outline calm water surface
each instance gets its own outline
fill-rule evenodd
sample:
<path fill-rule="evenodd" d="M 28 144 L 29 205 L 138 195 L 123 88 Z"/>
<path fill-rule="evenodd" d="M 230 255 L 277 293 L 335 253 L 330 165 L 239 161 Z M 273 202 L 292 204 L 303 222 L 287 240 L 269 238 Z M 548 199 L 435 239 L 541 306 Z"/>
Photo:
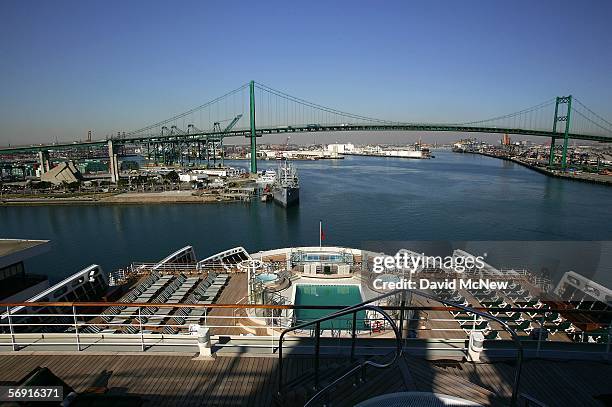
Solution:
<path fill-rule="evenodd" d="M 30 271 L 48 273 L 55 281 L 93 263 L 101 264 L 107 271 L 134 261 L 156 261 L 177 248 L 191 244 L 200 258 L 224 249 L 240 245 L 251 251 L 295 245 L 318 245 L 319 218 L 323 221 L 328 244 L 361 247 L 364 241 L 425 240 L 612 240 L 612 188 L 550 178 L 509 162 L 481 156 L 437 151 L 433 160 L 414 160 L 366 157 L 348 157 L 343 160 L 302 161 L 296 163 L 301 181 L 300 206 L 286 210 L 270 203 L 253 202 L 249 204 L 94 206 L 0 207 L 0 236 L 10 238 L 50 239 L 53 243 L 52 251 L 28 263 Z M 275 167 L 275 162 L 261 162 L 260 168 Z M 242 161 L 232 164 L 246 167 L 248 162 Z"/>

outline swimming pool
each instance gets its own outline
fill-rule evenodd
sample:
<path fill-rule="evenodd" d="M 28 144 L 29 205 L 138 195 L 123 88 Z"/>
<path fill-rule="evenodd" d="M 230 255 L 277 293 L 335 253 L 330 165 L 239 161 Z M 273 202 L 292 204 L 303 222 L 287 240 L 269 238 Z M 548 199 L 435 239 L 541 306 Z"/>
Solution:
<path fill-rule="evenodd" d="M 297 284 L 295 290 L 295 305 L 334 305 L 349 306 L 357 304 L 363 301 L 358 285 L 325 285 Z M 307 310 L 301 309 L 296 311 L 296 324 L 298 324 L 323 317 L 335 311 L 333 310 Z M 350 329 L 352 322 L 352 315 L 347 315 L 342 317 L 327 321 L 321 324 L 321 329 Z M 361 311 L 357 313 L 357 330 L 365 329 L 365 312 Z"/>
<path fill-rule="evenodd" d="M 256 275 L 256 279 L 261 282 L 266 283 L 272 282 L 277 280 L 279 278 L 277 274 L 275 273 L 263 273 Z"/>

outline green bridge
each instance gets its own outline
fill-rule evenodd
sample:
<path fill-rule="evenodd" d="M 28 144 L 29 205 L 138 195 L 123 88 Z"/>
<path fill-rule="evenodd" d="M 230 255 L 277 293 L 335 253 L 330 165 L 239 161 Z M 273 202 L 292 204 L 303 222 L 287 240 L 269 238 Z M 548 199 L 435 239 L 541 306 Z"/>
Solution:
<path fill-rule="evenodd" d="M 455 133 L 493 133 L 545 137 L 550 139 L 550 166 L 554 165 L 556 141 L 562 140 L 561 166 L 564 170 L 567 166 L 567 150 L 569 139 L 608 143 L 612 141 L 612 124 L 594 112 L 573 96 L 556 97 L 532 107 L 508 114 L 488 119 L 462 123 L 418 123 L 383 120 L 345 112 L 306 101 L 256 82 L 252 81 L 224 95 L 198 107 L 139 129 L 107 139 L 47 144 L 0 147 L 0 155 L 28 152 L 38 152 L 41 165 L 48 165 L 48 151 L 84 148 L 107 145 L 110 159 L 109 168 L 113 181 L 118 180 L 117 149 L 125 145 L 141 145 L 156 151 L 171 148 L 180 152 L 182 147 L 195 145 L 207 154 L 210 149 L 223 148 L 223 140 L 232 137 L 245 137 L 250 139 L 251 172 L 257 172 L 257 138 L 269 134 L 327 132 L 344 132 L 367 131 L 373 132 L 394 131 L 446 132 Z"/>

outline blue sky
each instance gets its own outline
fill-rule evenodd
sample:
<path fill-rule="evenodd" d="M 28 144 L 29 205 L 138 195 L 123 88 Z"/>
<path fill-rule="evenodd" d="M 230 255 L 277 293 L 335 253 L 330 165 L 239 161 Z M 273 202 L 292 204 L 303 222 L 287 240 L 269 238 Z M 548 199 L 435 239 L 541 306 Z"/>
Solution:
<path fill-rule="evenodd" d="M 98 138 L 115 131 L 134 129 L 185 110 L 220 95 L 252 79 L 311 101 L 348 111 L 387 119 L 409 121 L 458 121 L 485 118 L 531 106 L 555 96 L 572 93 L 605 117 L 612 118 L 612 1 L 511 1 L 385 2 L 329 1 L 321 2 L 141 1 L 3 1 L 0 6 L 3 23 L 0 27 L 0 145 L 83 138 L 90 127 Z"/>

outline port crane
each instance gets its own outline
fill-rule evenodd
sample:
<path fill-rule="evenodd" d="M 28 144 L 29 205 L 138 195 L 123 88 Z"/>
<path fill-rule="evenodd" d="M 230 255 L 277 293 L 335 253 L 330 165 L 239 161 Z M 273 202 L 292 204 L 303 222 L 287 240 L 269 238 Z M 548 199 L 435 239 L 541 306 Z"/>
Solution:
<path fill-rule="evenodd" d="M 216 139 L 214 143 L 218 143 L 220 149 L 221 159 L 221 165 L 224 166 L 224 161 L 223 140 L 225 136 L 238 122 L 242 117 L 242 113 L 233 118 L 229 124 L 221 131 L 221 122 L 225 122 L 231 120 L 229 119 L 221 121 L 215 122 L 213 126 L 213 132 L 218 132 L 221 134 L 213 137 Z M 213 149 L 213 158 L 215 164 L 216 162 L 216 149 Z M 215 147 L 215 144 L 212 145 Z"/>
<path fill-rule="evenodd" d="M 216 165 L 217 150 L 220 150 L 221 161 L 221 165 L 225 165 L 224 164 L 223 139 L 228 132 L 232 130 L 242 117 L 244 115 L 240 114 L 231 119 L 228 119 L 217 121 L 213 123 L 213 131 L 214 135 L 207 135 L 205 139 L 206 159 L 208 165 L 210 162 L 210 151 L 212 150 L 213 165 Z M 189 124 L 187 134 L 198 133 L 205 133 L 192 124 Z M 221 123 L 228 122 L 230 122 L 225 128 L 221 129 Z"/>

